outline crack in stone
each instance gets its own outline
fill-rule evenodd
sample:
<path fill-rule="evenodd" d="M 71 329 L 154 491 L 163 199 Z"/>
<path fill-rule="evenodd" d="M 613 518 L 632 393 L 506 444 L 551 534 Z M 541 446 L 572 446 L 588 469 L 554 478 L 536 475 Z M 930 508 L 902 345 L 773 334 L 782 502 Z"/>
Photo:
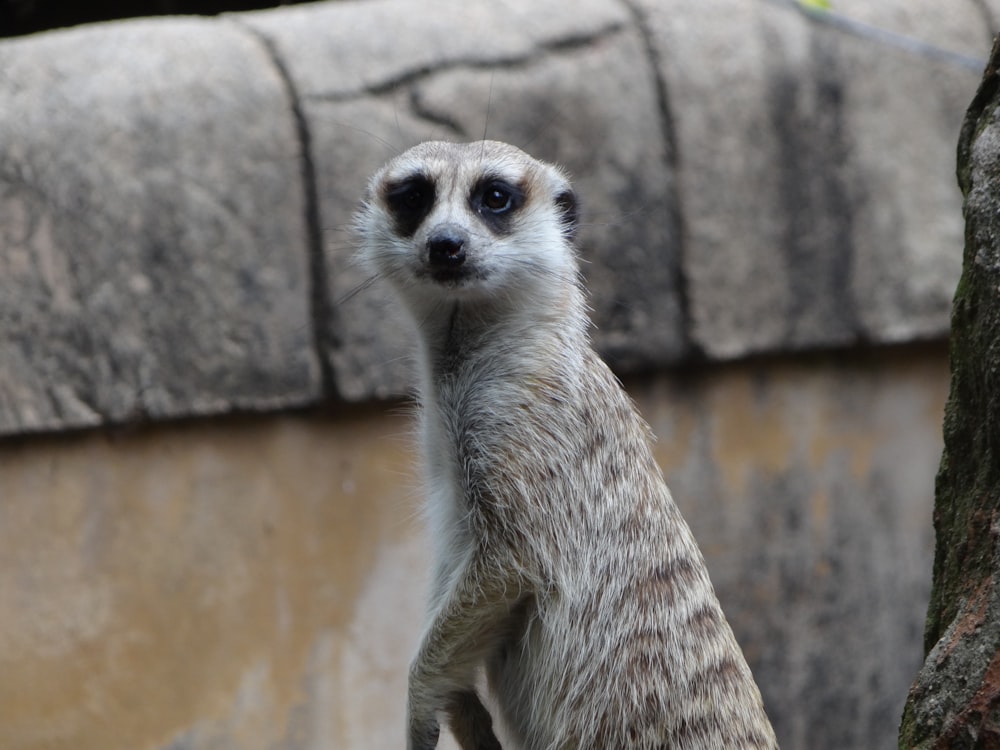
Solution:
<path fill-rule="evenodd" d="M 678 258 L 674 282 L 677 290 L 681 322 L 680 336 L 684 350 L 682 357 L 686 359 L 704 359 L 705 353 L 693 337 L 692 316 L 689 284 L 685 271 L 684 260 L 686 256 L 686 231 L 681 203 L 680 184 L 680 159 L 675 120 L 672 109 L 668 84 L 662 72 L 662 58 L 644 10 L 633 0 L 620 0 L 631 16 L 642 43 L 644 53 L 654 82 L 657 110 L 659 115 L 661 136 L 664 142 L 666 162 L 665 168 L 671 171 L 673 176 L 669 188 L 670 201 L 669 212 Z"/>
<path fill-rule="evenodd" d="M 551 53 L 565 53 L 587 48 L 591 45 L 618 34 L 627 29 L 627 24 L 613 23 L 589 33 L 571 35 L 542 44 L 529 53 L 489 59 L 457 59 L 437 64 L 421 66 L 406 71 L 381 82 L 372 84 L 362 89 L 330 93 L 305 94 L 302 98 L 311 101 L 331 103 L 352 101 L 371 96 L 380 96 L 393 93 L 400 89 L 438 74 L 462 69 L 475 70 L 518 70 L 533 65 Z"/>
<path fill-rule="evenodd" d="M 332 332 L 335 328 L 334 321 L 336 312 L 327 288 L 328 269 L 323 248 L 318 181 L 313 155 L 312 136 L 309 123 L 302 106 L 303 99 L 288 68 L 276 44 L 264 34 L 232 15 L 230 20 L 261 44 L 281 80 L 288 98 L 301 154 L 300 170 L 304 196 L 304 219 L 306 224 L 309 283 L 310 316 L 314 354 L 320 370 L 321 399 L 337 397 L 336 378 L 328 355 L 336 346 Z"/>
<path fill-rule="evenodd" d="M 443 127 L 455 136 L 461 139 L 467 139 L 468 135 L 463 127 L 455 120 L 442 113 L 432 110 L 423 100 L 418 88 L 411 89 L 409 100 L 411 113 L 427 122 Z"/>

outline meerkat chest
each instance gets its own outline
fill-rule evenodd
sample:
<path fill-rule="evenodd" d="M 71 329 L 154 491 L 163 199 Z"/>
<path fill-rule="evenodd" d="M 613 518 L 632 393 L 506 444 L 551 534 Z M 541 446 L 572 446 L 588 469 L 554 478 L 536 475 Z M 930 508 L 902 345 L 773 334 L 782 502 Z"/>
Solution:
<path fill-rule="evenodd" d="M 470 527 L 467 497 L 468 491 L 459 451 L 456 447 L 454 426 L 450 425 L 445 413 L 436 403 L 425 400 L 420 436 L 425 488 L 425 514 L 434 548 L 435 568 L 435 587 L 439 594 L 447 589 L 447 582 L 456 570 L 460 570 L 474 543 L 472 531 Z"/>
<path fill-rule="evenodd" d="M 530 407 L 528 396 L 520 393 L 514 379 L 502 376 L 461 377 L 466 373 L 460 373 L 454 377 L 441 378 L 425 428 L 426 447 L 431 451 L 425 455 L 428 466 L 439 480 L 452 486 L 456 501 L 467 504 L 476 495 L 489 494 L 493 476 L 509 458 L 510 444 L 518 441 L 524 426 L 518 424 L 518 414 L 524 414 Z"/>

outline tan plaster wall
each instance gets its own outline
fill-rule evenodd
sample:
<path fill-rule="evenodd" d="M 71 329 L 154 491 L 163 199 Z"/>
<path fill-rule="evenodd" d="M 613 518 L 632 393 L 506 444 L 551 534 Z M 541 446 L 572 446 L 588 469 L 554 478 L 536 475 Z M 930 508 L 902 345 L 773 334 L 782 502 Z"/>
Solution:
<path fill-rule="evenodd" d="M 386 710 L 397 720 L 402 676 L 420 613 L 421 550 L 415 539 L 402 418 L 372 414 L 336 419 L 295 418 L 249 419 L 158 428 L 116 437 L 92 434 L 3 446 L 0 461 L 0 748 L 112 749 L 166 747 L 191 735 L 198 747 L 297 747 L 295 737 L 313 739 L 309 747 L 375 747 L 358 736 L 358 725 L 378 727 Z M 380 649 L 365 645 L 374 636 Z"/>
<path fill-rule="evenodd" d="M 407 444 L 408 420 L 397 407 L 331 416 L 291 415 L 160 426 L 111 435 L 92 433 L 0 443 L 0 748 L 12 750 L 285 749 L 319 750 L 401 747 L 405 668 L 419 633 L 426 559 Z M 895 729 L 907 685 L 920 662 L 920 630 L 930 578 L 932 481 L 940 454 L 940 427 L 948 366 L 942 347 L 858 355 L 749 363 L 627 382 L 659 437 L 658 452 L 679 503 L 700 538 L 725 606 L 757 673 L 784 747 L 861 747 Z"/>

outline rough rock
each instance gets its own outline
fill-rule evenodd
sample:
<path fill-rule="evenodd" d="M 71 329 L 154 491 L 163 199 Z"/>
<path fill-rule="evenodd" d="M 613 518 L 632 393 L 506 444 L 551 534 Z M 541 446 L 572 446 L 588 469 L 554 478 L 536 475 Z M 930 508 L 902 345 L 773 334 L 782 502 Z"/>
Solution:
<path fill-rule="evenodd" d="M 951 348 L 952 378 L 944 425 L 945 446 L 936 485 L 935 510 L 936 547 L 933 585 L 925 633 L 926 661 L 910 692 L 900 734 L 900 748 L 943 749 L 957 747 L 991 748 L 1000 746 L 1000 442 L 1000 284 L 1000 36 L 980 88 L 967 113 L 959 144 L 959 180 L 965 199 L 966 232 L 963 270 L 953 307 Z"/>
<path fill-rule="evenodd" d="M 794 10 L 793 3 L 747 3 L 736 0 L 708 0 L 689 13 L 677 13 L 671 4 L 642 2 L 670 99 L 679 156 L 678 187 L 685 230 L 684 261 L 693 341 L 710 357 L 736 357 L 758 352 L 849 345 L 858 341 L 893 342 L 940 335 L 947 330 L 947 307 L 957 276 L 961 229 L 959 196 L 952 186 L 952 143 L 978 74 L 953 59 L 891 45 L 882 36 L 853 33 Z M 859 14 L 873 29 L 903 29 L 950 49 L 975 54 L 975 43 L 987 45 L 978 10 L 942 17 L 939 3 L 835 3 L 844 18 Z"/>
<path fill-rule="evenodd" d="M 0 136 L 6 145 L 0 191 L 5 275 L 0 311 L 5 321 L 0 432 L 81 427 L 146 415 L 158 418 L 396 396 L 408 390 L 412 331 L 355 263 L 351 221 L 370 174 L 390 157 L 421 139 L 500 137 L 570 169 L 582 198 L 584 223 L 580 240 L 600 350 L 622 373 L 765 353 L 945 337 L 948 303 L 959 270 L 960 212 L 951 170 L 953 136 L 977 75 L 970 69 L 994 6 L 969 0 L 945 13 L 931 2 L 840 3 L 837 14 L 804 11 L 797 2 L 712 0 L 697 4 L 587 0 L 566 14 L 560 6 L 515 0 L 503 12 L 442 0 L 415 14 L 404 0 L 345 0 L 200 20 L 118 23 L 0 43 Z"/>
<path fill-rule="evenodd" d="M 0 43 L 0 326 L 0 433 L 75 428 L 144 417 L 163 418 L 294 405 L 317 399 L 320 383 L 311 341 L 304 199 L 300 175 L 301 154 L 284 85 L 263 46 L 249 35 L 211 21 L 177 20 L 112 24 Z"/>

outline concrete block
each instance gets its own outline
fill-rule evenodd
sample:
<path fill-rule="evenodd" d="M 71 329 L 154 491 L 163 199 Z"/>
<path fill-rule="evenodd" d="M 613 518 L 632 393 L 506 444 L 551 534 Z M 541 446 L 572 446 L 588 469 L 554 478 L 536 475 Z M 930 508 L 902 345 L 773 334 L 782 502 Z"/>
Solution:
<path fill-rule="evenodd" d="M 644 14 L 667 86 L 680 157 L 678 177 L 685 231 L 684 266 L 689 298 L 693 341 L 711 357 L 727 358 L 768 351 L 848 345 L 859 340 L 886 342 L 945 335 L 948 324 L 948 303 L 958 277 L 962 231 L 959 194 L 953 183 L 954 141 L 965 104 L 974 89 L 978 74 L 951 61 L 906 50 L 811 19 L 789 3 L 744 3 L 737 0 L 709 0 L 680 13 L 671 5 L 643 1 Z M 942 20 L 939 3 L 848 4 L 846 15 L 865 5 L 864 21 L 879 27 L 928 32 L 927 38 L 966 53 L 983 38 L 980 15 L 969 7 Z"/>
<path fill-rule="evenodd" d="M 285 87 L 264 46 L 249 33 L 212 21 L 176 19 L 110 24 L 0 43 L 0 330 L 0 433 L 75 428 L 145 417 L 160 418 L 295 405 L 319 396 L 319 369 L 312 349 L 300 151 Z"/>
<path fill-rule="evenodd" d="M 944 337 L 959 263 L 961 224 L 951 145 L 978 74 L 937 49 L 974 57 L 991 7 L 974 1 L 947 15 L 931 2 L 838 3 L 837 12 L 850 23 L 920 41 L 916 49 L 802 11 L 795 3 L 712 0 L 697 4 L 586 0 L 567 14 L 555 4 L 507 3 L 502 12 L 441 0 L 416 13 L 402 0 L 313 4 L 209 20 L 177 19 L 112 24 L 0 43 L 0 169 L 4 338 L 0 433 L 90 426 L 144 417 L 163 418 L 308 404 L 334 394 L 350 401 L 397 396 L 408 389 L 411 330 L 352 261 L 355 240 L 350 225 L 370 174 L 388 158 L 420 140 L 500 138 L 568 168 L 582 197 L 584 223 L 579 239 L 601 351 L 621 373 L 689 362 L 693 353 L 720 360 L 759 353 Z"/>
<path fill-rule="evenodd" d="M 629 21 L 624 6 L 611 0 L 581 0 L 569 14 L 561 4 L 513 0 L 499 7 L 449 0 L 435 0 L 416 11 L 411 3 L 400 0 L 351 0 L 344 2 L 320 3 L 238 15 L 239 19 L 271 39 L 284 59 L 304 99 L 343 100 L 389 92 L 429 73 L 447 68 L 513 64 L 542 54 L 548 48 L 586 43 L 596 33 L 622 27 Z"/>

